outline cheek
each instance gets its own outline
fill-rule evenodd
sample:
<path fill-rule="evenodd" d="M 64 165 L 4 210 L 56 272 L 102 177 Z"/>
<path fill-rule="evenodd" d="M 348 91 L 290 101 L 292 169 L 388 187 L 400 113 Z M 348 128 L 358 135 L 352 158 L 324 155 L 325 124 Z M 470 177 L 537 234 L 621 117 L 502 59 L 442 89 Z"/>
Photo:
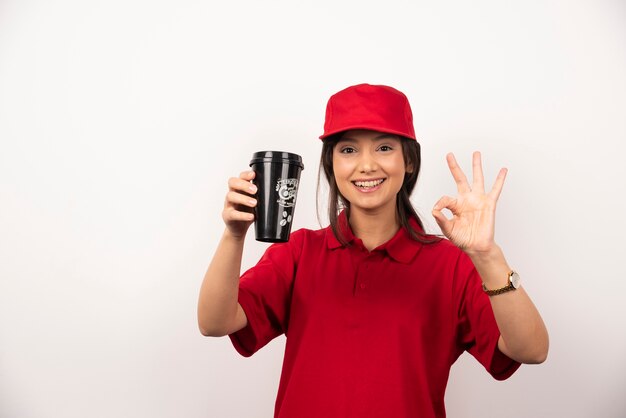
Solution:
<path fill-rule="evenodd" d="M 335 171 L 335 182 L 339 191 L 344 195 L 348 192 L 349 188 L 351 185 L 351 183 L 348 183 L 346 174 L 345 176 L 340 172 Z"/>
<path fill-rule="evenodd" d="M 345 159 L 337 158 L 333 158 L 333 171 L 336 178 L 341 179 L 347 176 L 351 173 L 351 167 L 349 163 Z"/>

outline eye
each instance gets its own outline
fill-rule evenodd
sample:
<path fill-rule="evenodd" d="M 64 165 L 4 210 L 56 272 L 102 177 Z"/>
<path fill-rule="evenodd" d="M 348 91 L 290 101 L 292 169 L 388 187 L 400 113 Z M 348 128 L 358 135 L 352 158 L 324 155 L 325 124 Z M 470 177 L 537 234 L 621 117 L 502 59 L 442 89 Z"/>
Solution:
<path fill-rule="evenodd" d="M 383 145 L 378 148 L 381 151 L 386 152 L 391 151 L 394 149 L 391 146 L 387 145 Z"/>
<path fill-rule="evenodd" d="M 349 146 L 345 146 L 340 149 L 340 151 L 341 153 L 348 154 L 356 152 L 356 149 L 353 147 Z"/>

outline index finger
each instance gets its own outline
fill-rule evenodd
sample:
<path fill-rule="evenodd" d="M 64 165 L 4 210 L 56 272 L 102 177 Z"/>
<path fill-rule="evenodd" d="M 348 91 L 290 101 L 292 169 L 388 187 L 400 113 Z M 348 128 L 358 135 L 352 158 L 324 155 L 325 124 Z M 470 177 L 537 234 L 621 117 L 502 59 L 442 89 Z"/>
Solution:
<path fill-rule="evenodd" d="M 254 176 L 254 172 L 242 172 L 239 177 L 233 177 L 228 180 L 228 186 L 230 190 L 252 194 L 254 194 L 257 192 L 257 188 L 251 181 Z"/>
<path fill-rule="evenodd" d="M 239 177 L 246 180 L 251 180 L 255 178 L 255 172 L 251 170 L 246 170 L 241 172 Z"/>

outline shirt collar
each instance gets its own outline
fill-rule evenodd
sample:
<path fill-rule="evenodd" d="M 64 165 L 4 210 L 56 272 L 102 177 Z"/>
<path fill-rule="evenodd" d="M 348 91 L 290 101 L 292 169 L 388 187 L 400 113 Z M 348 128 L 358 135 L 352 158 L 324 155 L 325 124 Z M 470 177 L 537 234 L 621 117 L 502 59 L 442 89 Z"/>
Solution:
<path fill-rule="evenodd" d="M 400 228 L 394 236 L 388 241 L 375 248 L 373 251 L 384 251 L 392 258 L 397 261 L 402 263 L 407 264 L 414 258 L 424 244 L 412 239 L 405 228 Z M 350 227 L 344 210 L 338 215 L 338 226 L 348 243 L 352 244 L 359 240 L 353 233 Z M 326 237 L 327 247 L 332 250 L 343 246 L 335 236 L 330 225 L 326 232 Z M 410 225 L 418 232 L 423 232 L 415 218 L 409 220 Z"/>
<path fill-rule="evenodd" d="M 348 243 L 351 244 L 356 238 L 353 233 L 349 225 L 345 211 L 346 210 L 342 210 L 338 216 L 337 223 L 338 228 Z M 331 227 L 329 226 L 326 233 L 327 239 L 327 245 L 329 249 L 335 249 L 341 247 L 342 245 L 337 238 L 333 232 Z"/>

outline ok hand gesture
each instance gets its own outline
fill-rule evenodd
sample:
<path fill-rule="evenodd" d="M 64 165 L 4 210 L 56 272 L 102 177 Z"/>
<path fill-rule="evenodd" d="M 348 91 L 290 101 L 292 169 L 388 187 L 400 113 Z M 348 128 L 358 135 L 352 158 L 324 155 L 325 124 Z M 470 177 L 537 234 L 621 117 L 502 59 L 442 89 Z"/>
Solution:
<path fill-rule="evenodd" d="M 486 254 L 495 247 L 494 235 L 495 231 L 495 216 L 496 204 L 502 189 L 507 172 L 506 168 L 501 169 L 490 192 L 485 194 L 481 157 L 480 152 L 473 152 L 473 181 L 471 186 L 452 153 L 448 154 L 446 158 L 449 167 L 457 186 L 458 194 L 456 198 L 444 196 L 435 204 L 432 213 L 445 236 L 458 247 L 470 255 L 477 255 Z M 448 219 L 442 212 L 445 207 L 452 212 L 452 219 Z"/>

